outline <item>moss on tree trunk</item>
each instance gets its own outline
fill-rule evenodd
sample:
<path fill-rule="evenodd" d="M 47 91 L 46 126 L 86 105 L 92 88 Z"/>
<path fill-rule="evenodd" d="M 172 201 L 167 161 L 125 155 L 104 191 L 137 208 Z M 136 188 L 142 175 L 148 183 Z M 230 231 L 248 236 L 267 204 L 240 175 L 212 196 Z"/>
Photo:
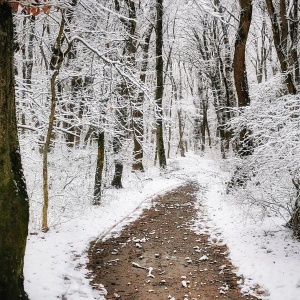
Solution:
<path fill-rule="evenodd" d="M 0 300 L 28 299 L 23 287 L 23 266 L 27 235 L 28 231 L 29 211 L 28 199 L 21 161 L 17 131 L 15 104 L 14 79 L 13 52 L 13 25 L 12 10 L 5 1 L 0 7 Z"/>

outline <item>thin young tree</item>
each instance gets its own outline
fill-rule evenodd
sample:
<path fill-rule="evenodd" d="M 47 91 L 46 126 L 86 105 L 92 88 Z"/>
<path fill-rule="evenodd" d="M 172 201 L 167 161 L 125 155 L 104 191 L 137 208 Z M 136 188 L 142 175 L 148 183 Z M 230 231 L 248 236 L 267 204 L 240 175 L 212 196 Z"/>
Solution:
<path fill-rule="evenodd" d="M 42 229 L 45 233 L 49 230 L 48 223 L 48 217 L 49 195 L 49 186 L 48 163 L 48 155 L 50 148 L 53 132 L 54 124 L 56 116 L 56 108 L 58 99 L 57 92 L 57 79 L 65 57 L 70 51 L 73 45 L 69 44 L 67 49 L 64 51 L 62 50 L 63 36 L 65 28 L 65 12 L 61 10 L 61 21 L 59 31 L 57 36 L 50 63 L 50 69 L 52 73 L 50 80 L 50 84 L 51 98 L 49 120 L 45 142 L 43 148 L 43 187 L 44 199 L 42 213 Z"/>
<path fill-rule="evenodd" d="M 163 56 L 163 0 L 156 0 L 156 14 L 157 12 L 155 29 L 156 35 L 156 91 L 155 95 L 156 105 L 156 113 L 157 117 L 156 122 L 156 144 L 159 163 L 160 168 L 164 169 L 167 165 L 165 150 L 164 146 L 163 123 L 163 106 L 162 108 L 163 100 L 164 87 L 163 74 L 164 69 Z"/>

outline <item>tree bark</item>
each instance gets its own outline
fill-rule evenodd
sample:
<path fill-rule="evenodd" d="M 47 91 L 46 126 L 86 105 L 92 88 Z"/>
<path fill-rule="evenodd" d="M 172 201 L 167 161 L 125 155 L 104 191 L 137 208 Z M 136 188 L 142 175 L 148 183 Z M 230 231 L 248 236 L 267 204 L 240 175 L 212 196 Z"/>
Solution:
<path fill-rule="evenodd" d="M 235 46 L 235 50 L 233 63 L 234 67 L 234 77 L 236 90 L 238 101 L 238 107 L 244 107 L 250 105 L 250 100 L 248 86 L 246 67 L 245 57 L 246 51 L 246 44 L 251 22 L 252 16 L 252 0 L 239 0 L 241 9 L 240 19 Z"/>
<path fill-rule="evenodd" d="M 164 89 L 163 74 L 163 13 L 163 0 L 156 0 L 156 10 L 157 14 L 156 18 L 156 29 L 155 27 L 156 33 L 156 92 L 155 96 L 156 104 L 156 113 L 157 117 L 156 124 L 157 122 L 156 129 L 156 135 L 157 151 L 159 163 L 160 168 L 165 169 L 167 165 L 165 151 L 164 147 L 163 124 L 163 120 L 162 116 L 163 114 L 162 103 Z"/>
<path fill-rule="evenodd" d="M 29 31 L 28 44 L 26 47 L 25 41 L 23 46 L 22 47 L 22 54 L 23 62 L 22 71 L 23 79 L 23 83 L 26 88 L 23 89 L 22 94 L 23 99 L 27 99 L 26 98 L 28 92 L 31 88 L 32 81 L 33 61 L 33 42 L 35 35 L 35 17 L 33 14 L 28 20 Z M 22 125 L 26 125 L 26 118 L 24 112 L 22 112 L 21 119 L 21 123 Z M 26 28 L 26 19 L 24 19 L 23 23 L 24 29 L 23 29 L 25 32 Z M 23 103 L 23 106 L 26 107 L 26 104 Z M 24 130 L 21 131 L 24 133 Z"/>
<path fill-rule="evenodd" d="M 55 113 L 57 100 L 56 91 L 56 79 L 58 75 L 57 69 L 53 74 L 50 81 L 51 93 L 51 106 L 50 111 L 48 128 L 45 143 L 43 147 L 43 193 L 44 197 L 42 213 L 42 228 L 43 232 L 47 232 L 49 230 L 48 223 L 48 217 L 49 195 L 48 172 L 48 154 L 50 147 L 55 118 Z"/>
<path fill-rule="evenodd" d="M 27 295 L 24 290 L 23 268 L 26 240 L 28 232 L 29 210 L 28 198 L 21 160 L 17 130 L 15 102 L 15 83 L 14 79 L 13 46 L 14 33 L 12 12 L 7 2 L 1 2 L 0 7 L 0 299 L 7 300 L 28 299 Z"/>
<path fill-rule="evenodd" d="M 101 203 L 102 185 L 102 176 L 104 165 L 105 145 L 105 135 L 104 131 L 103 131 L 98 134 L 98 145 L 97 164 L 95 176 L 94 195 L 94 199 L 93 204 L 98 205 Z"/>
<path fill-rule="evenodd" d="M 180 152 L 180 156 L 183 157 L 185 157 L 184 141 L 183 140 L 184 128 L 182 118 L 182 109 L 178 109 L 177 112 L 178 118 L 178 122 L 179 138 L 179 142 L 178 147 Z"/>
<path fill-rule="evenodd" d="M 118 96 L 117 102 L 116 119 L 115 134 L 113 140 L 113 149 L 115 157 L 115 170 L 114 177 L 112 181 L 111 185 L 116 188 L 122 188 L 122 184 L 123 164 L 120 154 L 122 147 L 122 142 L 124 138 L 125 134 L 125 125 L 128 119 L 127 104 L 132 102 L 131 98 L 134 94 L 134 90 L 131 82 L 128 81 L 124 78 L 122 78 L 116 89 Z M 136 29 L 136 13 L 135 2 L 132 0 L 124 0 L 128 8 L 128 14 L 129 18 L 123 18 L 120 13 L 121 8 L 118 0 L 115 0 L 115 9 L 120 15 L 120 20 L 124 27 L 126 31 L 127 40 L 126 39 L 123 51 L 123 56 L 125 59 L 124 63 L 131 67 L 136 65 L 135 57 L 136 51 L 136 41 L 135 37 Z M 136 127 L 134 131 L 135 134 L 138 130 Z M 135 113 L 133 111 L 133 116 Z"/>
<path fill-rule="evenodd" d="M 293 6 L 293 13 L 291 17 L 290 26 L 291 30 L 290 31 L 291 41 L 292 45 L 291 54 L 293 60 L 294 68 L 294 76 L 296 84 L 296 85 L 300 83 L 300 75 L 299 62 L 299 58 L 297 46 L 298 42 L 298 27 L 299 29 L 298 18 L 299 13 L 298 10 L 298 0 L 294 0 Z"/>
<path fill-rule="evenodd" d="M 272 0 L 266 0 L 267 8 L 271 21 L 272 27 L 274 44 L 277 54 L 281 68 L 281 72 L 285 74 L 286 77 L 285 82 L 287 86 L 288 92 L 291 94 L 296 94 L 296 89 L 293 80 L 292 75 L 289 71 L 288 65 L 287 42 L 288 31 L 286 15 L 286 9 L 285 0 L 280 0 L 280 15 L 281 23 L 279 24 L 278 17 L 273 4 Z"/>
<path fill-rule="evenodd" d="M 241 9 L 240 20 L 237 36 L 235 44 L 234 62 L 234 77 L 237 95 L 239 109 L 250 105 L 250 100 L 247 77 L 246 64 L 245 60 L 246 50 L 246 44 L 251 23 L 252 15 L 252 0 L 239 0 Z M 247 128 L 243 128 L 240 133 L 238 151 L 240 156 L 246 156 L 251 154 L 253 150 L 252 145 L 251 139 L 249 137 L 249 131 Z"/>
<path fill-rule="evenodd" d="M 144 171 L 143 162 L 143 146 L 142 146 L 144 135 L 143 109 L 144 97 L 145 97 L 143 89 L 138 94 L 136 101 L 133 101 L 133 106 L 132 110 L 133 122 L 132 126 L 133 134 L 134 147 L 133 152 L 133 158 L 132 171 Z M 141 70 L 140 79 L 142 83 L 146 83 L 146 73 L 148 66 L 148 61 L 150 41 L 151 35 L 153 30 L 153 26 L 154 25 L 150 24 L 146 32 L 145 36 L 144 43 L 141 47 L 143 52 L 143 60 L 141 66 Z"/>
<path fill-rule="evenodd" d="M 58 75 L 64 59 L 71 49 L 71 44 L 63 54 L 61 47 L 62 42 L 62 38 L 65 26 L 65 17 L 63 12 L 62 14 L 62 18 L 58 35 L 56 40 L 56 44 L 53 52 L 50 64 L 50 69 L 53 73 L 50 80 L 51 100 L 49 119 L 49 121 L 45 143 L 43 147 L 43 189 L 44 197 L 42 213 L 42 229 L 45 233 L 49 230 L 48 223 L 48 215 L 49 195 L 48 172 L 48 155 L 50 148 L 55 118 L 55 114 L 57 102 L 56 81 Z"/>

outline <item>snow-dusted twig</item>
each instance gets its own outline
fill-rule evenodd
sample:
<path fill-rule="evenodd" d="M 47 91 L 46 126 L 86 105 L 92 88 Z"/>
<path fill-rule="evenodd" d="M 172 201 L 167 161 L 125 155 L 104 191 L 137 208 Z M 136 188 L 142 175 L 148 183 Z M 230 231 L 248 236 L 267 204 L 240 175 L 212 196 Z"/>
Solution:
<path fill-rule="evenodd" d="M 147 277 L 155 278 L 156 277 L 152 274 L 153 268 L 154 267 L 144 267 L 138 264 L 139 263 L 132 262 L 132 266 L 136 268 L 143 269 L 147 271 L 148 271 Z"/>
<path fill-rule="evenodd" d="M 144 269 L 145 270 L 149 270 L 145 267 L 143 267 L 137 263 L 133 262 L 132 261 L 132 266 L 136 268 Z"/>
<path fill-rule="evenodd" d="M 152 273 L 153 269 L 154 268 L 151 267 L 147 268 L 148 272 L 147 278 L 148 277 L 155 278 L 155 277 Z"/>

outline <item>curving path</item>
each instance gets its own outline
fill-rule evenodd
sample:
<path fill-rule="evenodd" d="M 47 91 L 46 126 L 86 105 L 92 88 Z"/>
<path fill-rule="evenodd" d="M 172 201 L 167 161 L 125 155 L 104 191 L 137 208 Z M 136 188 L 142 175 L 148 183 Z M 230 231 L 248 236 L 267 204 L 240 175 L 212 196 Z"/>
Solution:
<path fill-rule="evenodd" d="M 151 299 L 156 300 L 181 300 L 243 299 L 258 299 L 252 296 L 242 295 L 238 283 L 242 283 L 243 279 L 236 276 L 233 271 L 234 267 L 227 258 L 227 246 L 218 246 L 209 242 L 208 236 L 196 234 L 191 228 L 196 217 L 196 212 L 194 208 L 197 193 L 200 188 L 197 184 L 190 182 L 157 198 L 152 208 L 145 210 L 139 219 L 133 222 L 124 228 L 119 236 L 103 241 L 99 239 L 91 243 L 89 253 L 89 265 L 91 282 L 95 289 L 100 288 L 103 284 L 107 292 L 106 299 L 141 300 Z"/>

